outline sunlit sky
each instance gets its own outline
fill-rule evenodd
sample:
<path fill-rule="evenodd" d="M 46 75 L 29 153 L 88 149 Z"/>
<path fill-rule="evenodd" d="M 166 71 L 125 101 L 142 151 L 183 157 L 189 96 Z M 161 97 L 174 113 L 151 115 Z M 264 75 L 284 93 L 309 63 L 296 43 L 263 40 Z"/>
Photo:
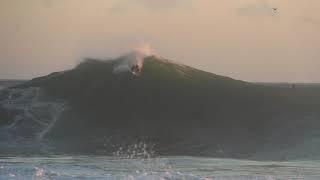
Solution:
<path fill-rule="evenodd" d="M 85 57 L 107 58 L 119 55 L 142 43 L 147 43 L 160 55 L 178 62 L 218 74 L 248 81 L 307 82 L 320 82 L 320 0 L 315 0 L 0 0 L 0 79 L 28 79 L 55 71 L 59 71 L 72 68 Z"/>

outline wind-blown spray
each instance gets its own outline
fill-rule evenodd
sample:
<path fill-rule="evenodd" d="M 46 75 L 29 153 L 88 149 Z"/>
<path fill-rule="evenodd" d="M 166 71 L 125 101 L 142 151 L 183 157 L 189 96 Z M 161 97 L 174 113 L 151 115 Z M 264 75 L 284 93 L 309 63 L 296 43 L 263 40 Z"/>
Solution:
<path fill-rule="evenodd" d="M 131 72 L 134 74 L 136 74 L 140 72 L 143 66 L 143 59 L 149 56 L 155 55 L 154 51 L 151 49 L 150 45 L 146 44 L 143 45 L 133 49 L 132 51 L 123 56 L 123 60 L 118 64 L 115 66 L 113 72 L 116 73 L 127 72 Z"/>

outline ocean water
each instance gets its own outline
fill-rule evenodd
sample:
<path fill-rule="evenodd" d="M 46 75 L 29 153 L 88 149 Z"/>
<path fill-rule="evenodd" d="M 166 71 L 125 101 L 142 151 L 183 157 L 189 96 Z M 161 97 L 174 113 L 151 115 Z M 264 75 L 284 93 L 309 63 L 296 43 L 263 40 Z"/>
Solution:
<path fill-rule="evenodd" d="M 45 137 L 55 124 L 63 110 L 67 107 L 63 101 L 52 101 L 42 97 L 42 91 L 37 88 L 28 88 L 23 90 L 17 89 L 12 89 L 2 95 L 5 98 L 0 99 L 0 105 L 6 109 L 17 113 L 12 122 L 7 126 L 0 127 L 0 180 L 13 179 L 13 180 L 28 179 L 45 180 L 58 179 L 95 179 L 118 180 L 178 180 L 182 179 L 189 180 L 226 180 L 289 180 L 320 179 L 320 161 L 313 160 L 280 162 L 272 161 L 255 161 L 231 159 L 220 159 L 214 158 L 177 156 L 173 157 L 154 157 L 153 152 L 150 152 L 144 143 L 139 144 L 135 144 L 126 149 L 120 149 L 114 153 L 114 156 L 101 156 L 93 155 L 89 156 L 71 155 L 44 155 L 38 156 L 34 155 L 28 156 L 24 154 L 36 154 L 40 148 L 43 155 L 43 150 L 49 154 L 52 154 L 51 149 L 45 142 Z M 0 90 L 8 86 L 8 82 L 1 85 L 0 81 Z M 29 138 L 20 138 L 24 135 Z M 24 129 L 28 129 L 27 134 Z M 7 154 L 15 154 L 10 156 Z"/>
<path fill-rule="evenodd" d="M 20 80 L 1 80 L 0 78 L 0 91 L 8 87 L 11 87 L 19 84 L 24 82 L 26 81 Z"/>
<path fill-rule="evenodd" d="M 250 179 L 258 180 L 295 179 L 320 179 L 320 161 L 303 161 L 281 162 L 266 162 L 226 159 L 201 158 L 193 157 L 163 157 L 144 159 L 130 159 L 114 157 L 98 156 L 52 156 L 48 157 L 4 157 L 0 158 L 0 179 L 99 179 L 122 180 L 142 180 L 146 179 L 155 180 L 178 180 L 182 179 L 191 180 L 203 179 L 204 180 L 215 179 L 228 180 L 239 179 L 243 180 Z"/>

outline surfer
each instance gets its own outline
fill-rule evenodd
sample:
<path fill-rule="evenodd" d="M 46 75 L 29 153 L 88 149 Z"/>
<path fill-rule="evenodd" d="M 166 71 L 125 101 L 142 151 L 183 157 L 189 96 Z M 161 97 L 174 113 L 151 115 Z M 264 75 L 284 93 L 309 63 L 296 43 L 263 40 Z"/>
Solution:
<path fill-rule="evenodd" d="M 131 68 L 132 73 L 136 74 L 140 72 L 140 70 L 139 65 L 133 65 Z"/>

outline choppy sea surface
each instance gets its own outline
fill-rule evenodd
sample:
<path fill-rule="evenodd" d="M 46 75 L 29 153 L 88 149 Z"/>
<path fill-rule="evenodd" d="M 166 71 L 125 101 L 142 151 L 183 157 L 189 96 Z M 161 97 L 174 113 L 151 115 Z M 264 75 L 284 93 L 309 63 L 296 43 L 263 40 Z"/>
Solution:
<path fill-rule="evenodd" d="M 34 157 L 4 157 L 0 158 L 0 179 L 99 179 L 122 180 L 142 180 L 146 179 L 155 180 L 177 180 L 182 179 L 191 180 L 204 179 L 202 180 L 215 179 L 229 180 L 238 179 L 270 180 L 281 179 L 320 179 L 320 161 L 303 161 L 281 162 L 264 162 L 229 159 L 200 158 L 194 157 L 164 157 L 144 159 L 131 159 L 103 156 L 66 156 Z"/>

